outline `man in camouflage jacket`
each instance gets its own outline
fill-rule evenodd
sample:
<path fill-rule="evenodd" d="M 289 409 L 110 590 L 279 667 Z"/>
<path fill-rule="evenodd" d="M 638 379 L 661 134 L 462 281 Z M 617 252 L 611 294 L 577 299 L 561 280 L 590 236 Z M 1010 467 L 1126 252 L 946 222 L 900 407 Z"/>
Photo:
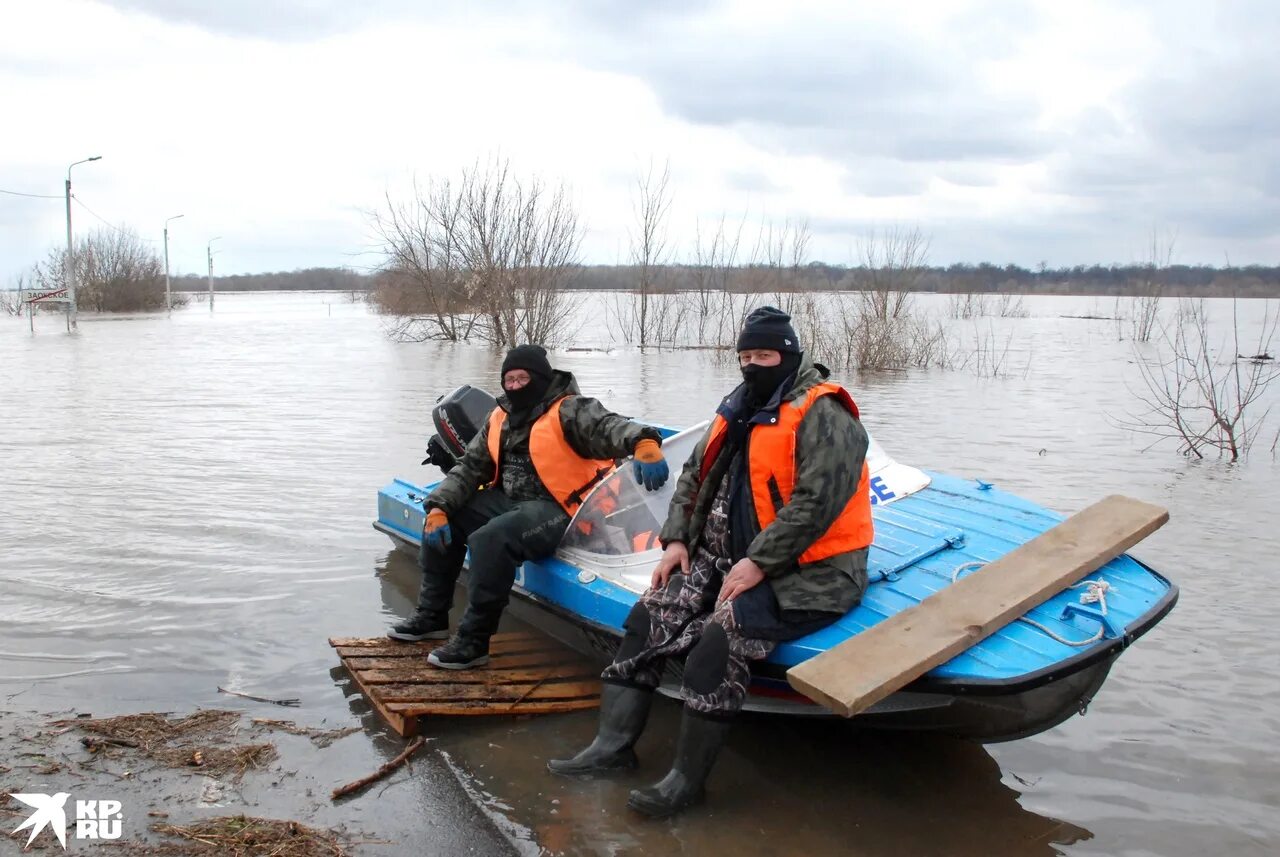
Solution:
<path fill-rule="evenodd" d="M 559 431 L 569 448 L 558 454 L 612 464 L 612 460 L 635 454 L 637 478 L 653 491 L 666 481 L 667 466 L 659 450 L 659 431 L 610 412 L 595 399 L 582 396 L 572 373 L 552 369 L 541 346 L 525 345 L 510 350 L 502 365 L 503 395 L 496 401 L 505 415 L 497 445 L 499 462 L 491 455 L 490 422 L 468 443 L 463 457 L 423 502 L 428 513 L 418 560 L 423 573 L 416 613 L 387 632 L 394 639 L 410 641 L 448 638 L 448 618 L 455 586 L 469 546 L 471 554 L 467 609 L 452 640 L 432 652 L 428 661 L 443 668 L 466 669 L 488 661 L 488 639 L 496 631 L 520 563 L 552 555 L 569 524 L 572 505 L 554 496 L 537 473 L 531 448 L 532 427 L 558 403 Z M 544 473 L 558 462 L 543 460 Z"/>
<path fill-rule="evenodd" d="M 684 682 L 685 713 L 673 769 L 653 787 L 632 791 L 628 806 L 651 816 L 671 815 L 699 800 L 730 720 L 742 706 L 750 679 L 749 662 L 766 658 L 780 641 L 795 639 L 829 625 L 857 604 L 867 585 L 867 554 L 871 539 L 870 501 L 864 464 L 869 441 L 847 392 L 826 381 L 828 371 L 802 353 L 788 314 L 764 306 L 749 315 L 737 344 L 744 382 L 721 403 L 715 420 L 683 468 L 660 539 L 665 551 L 647 590 L 627 618 L 623 642 L 604 676 L 599 734 L 591 745 L 572 759 L 550 762 L 552 772 L 579 776 L 636 764 L 632 747 L 643 729 L 652 697 L 668 657 L 685 655 Z M 794 473 L 794 484 L 785 500 L 771 477 L 767 491 L 774 517 L 761 527 L 751 471 L 754 431 L 786 422 L 789 407 L 800 414 L 792 446 L 795 463 L 773 462 Z M 807 552 L 821 557 L 801 560 Z"/>

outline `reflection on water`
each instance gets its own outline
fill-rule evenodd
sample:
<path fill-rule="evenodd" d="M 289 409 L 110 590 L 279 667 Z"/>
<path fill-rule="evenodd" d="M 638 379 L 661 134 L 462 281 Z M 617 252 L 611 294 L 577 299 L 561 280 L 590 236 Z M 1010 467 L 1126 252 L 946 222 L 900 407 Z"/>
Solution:
<path fill-rule="evenodd" d="M 1117 427 L 1117 418 L 1132 406 L 1134 347 L 1117 339 L 1115 323 L 1062 317 L 1114 312 L 1091 298 L 1027 299 L 1030 318 L 956 322 L 957 341 L 993 334 L 1008 346 L 1004 378 L 938 370 L 846 378 L 870 427 L 892 456 L 916 466 L 983 478 L 1065 513 L 1112 493 L 1127 493 L 1170 507 L 1172 521 L 1137 552 L 1183 587 L 1180 607 L 1120 659 L 1088 713 L 1036 738 L 986 748 L 917 736 L 885 737 L 812 724 L 742 723 L 713 776 L 709 805 L 673 823 L 646 824 L 623 810 L 627 788 L 661 775 L 670 757 L 678 708 L 664 704 L 639 749 L 645 765 L 617 782 L 565 782 L 543 774 L 544 761 L 588 740 L 593 715 L 429 724 L 443 755 L 417 772 L 423 812 L 450 830 L 442 782 L 473 789 L 482 806 L 452 823 L 489 815 L 517 849 L 621 854 L 635 848 L 763 854 L 809 851 L 868 853 L 1273 853 L 1280 844 L 1275 782 L 1280 771 L 1280 660 L 1272 628 L 1280 599 L 1270 581 L 1280 535 L 1271 523 L 1280 492 L 1277 465 L 1265 447 L 1242 466 L 1187 461 Z M 216 314 L 199 304 L 168 318 L 84 319 L 78 336 L 61 335 L 52 321 L 0 320 L 0 606 L 0 708 L 42 711 L 91 703 L 94 714 L 220 705 L 217 686 L 303 699 L 300 719 L 376 723 L 336 667 L 326 637 L 381 633 L 391 618 L 409 612 L 416 570 L 371 529 L 376 488 L 393 475 L 427 478 L 421 457 L 434 397 L 462 382 L 493 388 L 501 357 L 478 347 L 390 343 L 377 321 L 340 295 L 220 295 Z M 557 350 L 554 360 L 612 408 L 675 426 L 704 419 L 738 374 L 724 354 Z M 587 328 L 580 344 L 609 346 L 607 335 Z M 1243 305 L 1248 324 L 1262 317 L 1259 304 Z"/>

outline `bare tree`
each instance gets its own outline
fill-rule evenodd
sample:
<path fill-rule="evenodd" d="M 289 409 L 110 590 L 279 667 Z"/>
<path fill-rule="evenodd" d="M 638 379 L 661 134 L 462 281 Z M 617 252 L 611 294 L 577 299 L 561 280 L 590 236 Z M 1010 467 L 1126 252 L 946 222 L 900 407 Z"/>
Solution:
<path fill-rule="evenodd" d="M 750 276 L 747 286 L 752 291 L 771 294 L 774 305 L 790 314 L 797 311 L 799 293 L 803 290 L 802 269 L 806 262 L 811 236 L 807 220 L 792 221 L 786 218 L 780 226 L 770 221 L 762 222 L 748 269 Z"/>
<path fill-rule="evenodd" d="M 1248 453 L 1268 414 L 1267 409 L 1258 414 L 1259 401 L 1268 387 L 1280 374 L 1268 355 L 1277 327 L 1277 318 L 1267 306 L 1253 356 L 1240 354 L 1240 326 L 1233 299 L 1232 330 L 1216 346 L 1211 338 L 1209 317 L 1203 300 L 1185 300 L 1172 327 L 1161 326 L 1161 347 L 1155 358 L 1136 360 L 1144 389 L 1133 394 L 1147 409 L 1143 412 L 1120 421 L 1125 427 L 1157 437 L 1155 443 L 1174 439 L 1181 453 L 1203 459 L 1206 450 L 1216 450 L 1233 461 Z M 1224 347 L 1230 338 L 1230 352 Z"/>
<path fill-rule="evenodd" d="M 828 357 L 860 370 L 887 370 L 944 365 L 949 358 L 946 332 L 943 326 L 916 312 L 908 290 L 917 286 L 924 272 L 929 242 L 917 228 L 896 227 L 867 237 L 860 249 L 862 267 L 855 272 L 854 280 L 857 290 L 850 295 L 840 295 L 820 312 L 809 313 L 816 319 L 830 319 L 826 334 L 810 331 L 810 338 L 826 336 L 832 347 Z"/>
<path fill-rule="evenodd" d="M 863 241 L 860 250 L 862 268 L 859 272 L 859 287 L 866 312 L 875 319 L 896 319 L 910 314 L 911 306 L 910 292 L 916 288 L 926 268 L 930 241 L 916 227 L 894 226 L 880 232 L 873 232 Z"/>
<path fill-rule="evenodd" d="M 463 171 L 459 180 L 433 179 L 424 191 L 415 184 L 413 201 L 397 204 L 387 197 L 385 209 L 369 215 L 387 258 L 372 298 L 379 310 L 396 318 L 388 333 L 399 339 L 480 340 L 503 348 L 527 341 L 548 344 L 565 335 L 577 302 L 564 291 L 578 271 L 581 233 L 577 215 L 563 186 L 549 187 L 538 178 L 523 180 L 513 177 L 507 161 L 495 161 Z"/>
<path fill-rule="evenodd" d="M 462 267 L 462 200 L 448 179 L 433 182 L 423 191 L 415 180 L 413 201 L 397 203 L 387 194 L 384 209 L 370 213 L 371 224 L 381 240 L 386 261 L 376 278 L 370 301 L 381 312 L 396 319 L 389 333 L 396 339 L 461 341 L 468 339 L 475 327 L 474 302 L 469 290 L 469 277 Z"/>
<path fill-rule="evenodd" d="M 0 291 L 0 315 L 22 316 L 24 309 L 25 293 L 28 289 L 27 282 L 29 275 L 24 273 L 17 276 L 12 289 Z"/>
<path fill-rule="evenodd" d="M 744 220 L 739 221 L 736 229 L 730 234 L 726 229 L 726 218 L 722 215 L 714 231 L 707 235 L 703 232 L 702 223 L 698 224 L 695 241 L 694 262 L 690 272 L 690 331 L 697 343 L 721 346 L 726 344 L 726 329 L 732 336 L 741 313 L 733 291 L 740 274 L 737 263 Z"/>
<path fill-rule="evenodd" d="M 631 337 L 643 348 L 655 340 L 674 339 L 678 331 L 670 330 L 672 310 L 670 300 L 661 300 L 655 293 L 661 290 L 660 280 L 666 272 L 667 254 L 667 220 L 672 202 L 669 180 L 669 163 L 664 164 L 659 174 L 651 163 L 646 172 L 637 178 L 633 203 L 634 229 L 630 237 L 631 258 L 637 274 L 634 298 L 631 302 L 626 327 Z"/>
<path fill-rule="evenodd" d="M 1176 234 L 1170 234 L 1163 239 L 1153 227 L 1146 263 L 1141 270 L 1140 275 L 1131 282 L 1130 287 L 1136 295 L 1131 322 L 1132 338 L 1139 343 L 1149 341 L 1157 326 L 1162 300 L 1165 290 L 1165 273 L 1170 266 L 1176 242 Z"/>

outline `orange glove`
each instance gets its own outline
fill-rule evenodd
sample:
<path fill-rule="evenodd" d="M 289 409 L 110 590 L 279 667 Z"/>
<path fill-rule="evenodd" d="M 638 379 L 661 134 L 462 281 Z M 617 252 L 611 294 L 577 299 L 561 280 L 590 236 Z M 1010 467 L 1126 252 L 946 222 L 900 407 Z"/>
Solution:
<path fill-rule="evenodd" d="M 633 474 L 636 482 L 651 491 L 656 491 L 668 480 L 669 468 L 657 442 L 649 438 L 642 438 L 636 442 L 633 452 Z"/>
<path fill-rule="evenodd" d="M 643 438 L 636 443 L 633 454 L 636 460 L 645 463 L 655 463 L 664 459 L 659 444 L 654 440 L 647 438 Z"/>
<path fill-rule="evenodd" d="M 451 544 L 452 538 L 447 516 L 441 509 L 432 507 L 427 514 L 424 526 L 424 539 L 427 545 L 438 552 L 443 553 Z"/>

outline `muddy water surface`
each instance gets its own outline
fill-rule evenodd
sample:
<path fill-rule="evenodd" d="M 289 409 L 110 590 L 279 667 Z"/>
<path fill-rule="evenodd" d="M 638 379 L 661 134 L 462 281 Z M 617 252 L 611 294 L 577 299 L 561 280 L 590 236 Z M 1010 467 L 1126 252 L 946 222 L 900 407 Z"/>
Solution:
<path fill-rule="evenodd" d="M 972 371 L 930 371 L 846 379 L 877 438 L 899 459 L 926 468 L 982 478 L 1067 514 L 1116 491 L 1168 506 L 1173 521 L 1136 552 L 1183 588 L 1176 611 L 1121 658 L 1088 713 L 1035 738 L 988 747 L 919 736 L 887 736 L 764 721 L 741 724 L 713 777 L 709 804 L 672 823 L 643 823 L 624 809 L 627 788 L 662 775 L 670 755 L 679 709 L 663 704 L 639 749 L 644 766 L 618 781 L 567 783 L 544 774 L 545 760 L 575 749 L 593 733 L 594 715 L 431 724 L 429 753 L 411 779 L 385 792 L 368 815 L 354 801 L 344 821 L 398 844 L 378 853 L 457 853 L 461 843 L 526 853 L 648 853 L 1271 854 L 1280 850 L 1280 645 L 1276 642 L 1279 469 L 1265 436 L 1245 465 L 1190 461 L 1119 426 L 1137 384 L 1132 343 L 1118 340 L 1114 322 L 1063 317 L 1112 314 L 1109 300 L 1027 299 L 1028 318 L 955 322 L 958 343 L 998 342 L 1003 362 L 1000 378 L 979 377 Z M 253 716 L 288 717 L 328 727 L 367 723 L 333 759 L 351 758 L 356 775 L 395 750 L 341 676 L 326 637 L 373 634 L 409 611 L 417 571 L 370 527 L 377 488 L 390 477 L 428 478 L 419 463 L 435 396 L 464 381 L 492 388 L 500 358 L 478 347 L 391 343 L 377 320 L 340 294 L 222 295 L 213 315 L 199 302 L 169 318 L 85 319 L 77 336 L 66 336 L 55 319 L 0 321 L 0 707 L 10 718 L 71 709 L 106 714 L 230 705 L 217 686 L 303 700 L 300 709 L 246 708 Z M 576 373 L 583 388 L 617 410 L 680 426 L 704 418 L 735 378 L 735 369 L 714 353 L 645 353 L 619 347 L 609 351 L 556 351 L 555 363 Z M 609 345 L 607 335 L 586 328 L 574 344 Z M 1246 326 L 1260 322 L 1261 303 L 1243 308 Z"/>

